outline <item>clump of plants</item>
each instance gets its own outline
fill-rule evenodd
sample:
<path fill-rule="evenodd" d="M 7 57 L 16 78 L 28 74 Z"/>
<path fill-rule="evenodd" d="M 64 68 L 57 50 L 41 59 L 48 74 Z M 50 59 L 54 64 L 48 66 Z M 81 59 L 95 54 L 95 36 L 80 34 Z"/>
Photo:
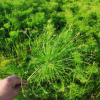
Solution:
<path fill-rule="evenodd" d="M 53 26 L 53 22 L 50 20 L 48 20 L 48 22 L 47 26 L 44 27 L 44 34 L 42 34 L 38 37 L 35 38 L 34 42 L 32 42 L 33 46 L 31 48 L 31 53 L 30 57 L 31 59 L 27 68 L 27 72 L 26 75 L 30 73 L 30 77 L 27 78 L 27 82 L 28 82 L 31 84 L 32 88 L 30 96 L 33 95 L 37 98 L 48 99 L 48 100 L 51 99 L 56 100 L 60 98 L 69 100 L 77 98 L 78 99 L 84 96 L 86 92 L 87 93 L 88 93 L 93 90 L 94 86 L 93 87 L 94 81 L 93 75 L 94 76 L 97 72 L 99 75 L 98 70 L 99 70 L 95 61 L 93 58 L 92 50 L 90 46 L 89 45 L 89 41 L 84 43 L 82 46 L 84 36 L 79 33 L 75 34 L 74 33 L 71 29 L 71 26 L 67 31 L 66 28 L 58 35 L 57 33 L 55 36 L 55 30 Z M 90 43 L 91 41 L 92 43 L 92 38 L 90 38 L 87 34 L 87 39 L 91 39 Z M 93 46 L 96 46 L 96 43 L 94 43 Z M 90 51 L 87 50 L 89 49 Z M 34 81 L 34 85 L 33 83 Z M 88 86 L 89 84 L 89 88 Z"/>
<path fill-rule="evenodd" d="M 99 79 L 100 73 L 100 44 L 100 19 L 99 7 L 100 5 L 99 0 L 92 1 L 72 0 L 27 0 L 29 1 L 23 0 L 16 1 L 11 2 L 11 0 L 5 1 L 0 1 L 0 14 L 1 12 L 0 19 L 0 78 L 4 78 L 13 74 L 15 74 L 22 78 L 28 80 L 25 82 L 29 82 L 29 87 L 26 87 L 25 90 L 20 91 L 19 95 L 15 99 L 15 100 L 19 99 L 40 100 L 80 100 L 80 99 L 85 100 L 89 100 L 93 98 L 99 100 L 100 96 L 100 77 Z"/>

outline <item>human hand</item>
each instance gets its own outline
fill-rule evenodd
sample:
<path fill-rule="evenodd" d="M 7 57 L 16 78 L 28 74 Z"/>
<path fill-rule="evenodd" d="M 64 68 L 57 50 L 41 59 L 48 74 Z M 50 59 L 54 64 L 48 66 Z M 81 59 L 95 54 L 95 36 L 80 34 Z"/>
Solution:
<path fill-rule="evenodd" d="M 22 89 L 21 84 L 21 80 L 17 75 L 14 75 L 10 76 L 4 79 L 0 80 L 0 100 L 12 100 L 17 96 L 18 92 Z M 22 83 L 26 82 L 24 81 L 26 80 L 22 80 Z M 27 84 L 25 86 L 28 86 L 28 82 Z M 26 87 L 24 87 L 24 88 L 25 88 Z"/>

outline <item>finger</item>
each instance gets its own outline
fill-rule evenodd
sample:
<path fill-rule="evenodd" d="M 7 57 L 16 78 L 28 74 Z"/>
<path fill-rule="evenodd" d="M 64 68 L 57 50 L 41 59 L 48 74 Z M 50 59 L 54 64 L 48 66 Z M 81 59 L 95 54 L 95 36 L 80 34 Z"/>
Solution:
<path fill-rule="evenodd" d="M 13 84 L 18 85 L 25 82 L 25 80 L 18 79 L 14 79 Z"/>
<path fill-rule="evenodd" d="M 23 89 L 21 88 L 26 88 L 24 87 L 28 86 L 28 84 L 26 85 L 21 87 L 21 85 L 16 85 L 14 89 L 18 92 L 21 90 Z"/>
<path fill-rule="evenodd" d="M 20 79 L 17 75 L 13 75 L 6 78 L 15 79 Z"/>
<path fill-rule="evenodd" d="M 15 89 L 15 91 L 19 92 L 21 89 L 22 91 L 22 89 L 21 85 L 17 85 L 14 89 Z"/>

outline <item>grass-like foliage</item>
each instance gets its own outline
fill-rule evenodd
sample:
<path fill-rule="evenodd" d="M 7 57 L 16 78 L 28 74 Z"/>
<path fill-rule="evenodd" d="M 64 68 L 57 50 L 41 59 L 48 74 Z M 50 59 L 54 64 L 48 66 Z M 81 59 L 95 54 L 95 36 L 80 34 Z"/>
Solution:
<path fill-rule="evenodd" d="M 31 43 L 33 44 L 31 48 L 32 52 L 30 56 L 31 59 L 27 68 L 27 73 L 29 73 L 31 74 L 27 81 L 31 83 L 34 82 L 32 91 L 31 91 L 35 96 L 39 98 L 50 99 L 56 99 L 60 97 L 58 96 L 62 94 L 64 95 L 62 99 L 73 99 L 78 97 L 79 98 L 80 97 L 89 91 L 87 87 L 90 82 L 94 85 L 93 79 L 91 76 L 95 73 L 97 73 L 99 69 L 98 69 L 96 64 L 91 62 L 92 59 L 93 61 L 93 56 L 91 52 L 90 47 L 88 47 L 88 42 L 86 42 L 83 46 L 81 42 L 77 45 L 76 41 L 83 41 L 81 40 L 85 37 L 79 33 L 75 35 L 73 31 L 71 30 L 71 26 L 70 28 L 66 30 L 66 29 L 58 35 L 59 34 L 55 34 L 55 30 L 53 24 L 51 20 L 48 20 L 48 22 L 47 26 L 45 26 L 44 30 L 44 34 L 40 35 L 40 36 L 35 38 L 34 42 Z M 92 85 L 91 87 L 91 91 L 93 89 Z M 86 55 L 88 57 L 85 59 Z M 95 43 L 93 46 L 96 45 Z M 90 81 L 90 77 L 91 79 L 91 81 Z M 91 41 L 92 43 L 92 38 Z"/>
<path fill-rule="evenodd" d="M 11 75 L 15 74 L 24 79 L 29 83 L 29 87 L 27 87 L 18 93 L 20 94 L 14 100 L 27 100 L 25 99 L 32 100 L 70 100 L 89 100 L 93 99 L 95 100 L 99 100 L 100 96 L 100 37 L 100 11 L 99 13 L 100 5 L 100 1 L 98 0 L 92 1 L 94 0 L 81 1 L 83 0 L 23 0 L 9 0 L 3 1 L 5 0 L 0 0 L 0 79 L 4 78 Z"/>

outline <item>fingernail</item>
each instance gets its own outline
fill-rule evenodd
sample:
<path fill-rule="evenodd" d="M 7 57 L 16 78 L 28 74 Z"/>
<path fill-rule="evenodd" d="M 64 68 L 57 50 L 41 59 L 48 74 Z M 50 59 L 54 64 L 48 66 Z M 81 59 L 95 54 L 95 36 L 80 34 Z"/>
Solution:
<path fill-rule="evenodd" d="M 26 86 L 29 86 L 28 82 L 27 84 L 26 82 Z"/>

